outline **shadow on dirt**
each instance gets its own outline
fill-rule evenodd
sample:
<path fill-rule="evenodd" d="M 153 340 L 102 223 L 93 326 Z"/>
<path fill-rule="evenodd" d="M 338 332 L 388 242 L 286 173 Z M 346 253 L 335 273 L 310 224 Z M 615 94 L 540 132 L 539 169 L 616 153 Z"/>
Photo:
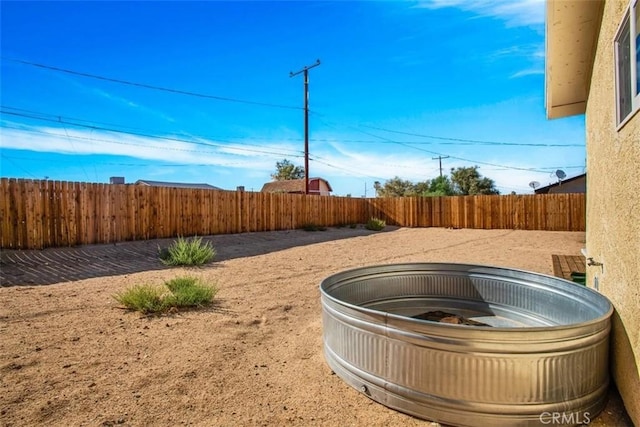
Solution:
<path fill-rule="evenodd" d="M 0 255 L 0 287 L 42 285 L 100 277 L 127 274 L 145 271 L 168 269 L 158 258 L 159 250 L 166 248 L 176 239 L 160 239 L 60 248 L 49 248 L 42 250 L 1 250 Z M 324 231 L 314 231 L 292 230 L 207 236 L 203 236 L 203 241 L 210 241 L 217 252 L 215 262 L 270 253 L 294 247 L 335 240 L 364 236 L 377 233 L 359 226 L 355 228 L 329 228 Z M 398 227 L 386 227 L 383 232 L 394 231 Z"/>

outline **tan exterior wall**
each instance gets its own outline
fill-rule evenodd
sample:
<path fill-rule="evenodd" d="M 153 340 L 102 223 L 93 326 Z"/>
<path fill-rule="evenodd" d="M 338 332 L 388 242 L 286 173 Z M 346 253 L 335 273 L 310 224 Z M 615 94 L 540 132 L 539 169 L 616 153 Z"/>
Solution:
<path fill-rule="evenodd" d="M 613 42 L 619 25 L 629 2 L 625 0 L 606 0 L 586 111 L 587 175 L 587 223 L 586 228 L 587 254 L 603 266 L 587 266 L 588 286 L 593 287 L 597 279 L 600 291 L 612 301 L 616 311 L 613 319 L 612 340 L 612 375 L 623 398 L 625 406 L 635 425 L 640 426 L 640 191 L 640 111 L 623 127 L 617 130 L 616 119 L 614 52 Z"/>
<path fill-rule="evenodd" d="M 330 194 L 330 192 L 326 182 L 322 181 L 320 181 L 320 195 L 327 196 L 331 195 Z"/>
<path fill-rule="evenodd" d="M 311 179 L 309 186 L 310 194 L 315 194 L 325 196 L 329 196 L 331 192 L 330 191 L 327 182 L 321 179 Z"/>

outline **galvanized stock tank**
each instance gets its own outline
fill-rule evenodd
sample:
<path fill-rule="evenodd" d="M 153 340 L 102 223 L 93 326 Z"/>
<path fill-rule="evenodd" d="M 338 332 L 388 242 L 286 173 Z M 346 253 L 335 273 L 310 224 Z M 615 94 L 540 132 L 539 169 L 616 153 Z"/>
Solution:
<path fill-rule="evenodd" d="M 323 280 L 320 286 L 323 315 L 324 350 L 327 363 L 333 371 L 350 385 L 377 402 L 420 418 L 461 426 L 502 426 L 589 423 L 605 406 L 609 383 L 608 360 L 611 304 L 605 297 L 590 289 L 559 278 L 518 270 L 478 265 L 434 263 L 413 263 L 365 267 L 338 273 Z M 418 319 L 425 313 L 443 313 L 441 322 Z M 469 324 L 440 323 L 462 319 Z"/>

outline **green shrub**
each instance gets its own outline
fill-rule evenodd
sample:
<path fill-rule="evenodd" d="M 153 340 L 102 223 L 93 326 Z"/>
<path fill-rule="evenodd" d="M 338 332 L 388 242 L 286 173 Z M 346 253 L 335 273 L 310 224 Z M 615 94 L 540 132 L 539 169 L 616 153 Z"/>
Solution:
<path fill-rule="evenodd" d="M 159 256 L 162 263 L 169 266 L 197 266 L 202 265 L 214 259 L 216 251 L 210 242 L 203 242 L 201 237 L 196 236 L 190 239 L 185 239 L 180 237 L 175 241 L 165 250 L 159 250 Z"/>
<path fill-rule="evenodd" d="M 166 292 L 167 291 L 161 288 L 148 285 L 136 285 L 122 292 L 115 295 L 114 298 L 128 309 L 139 311 L 146 314 L 165 311 L 167 308 L 165 298 Z"/>
<path fill-rule="evenodd" d="M 373 217 L 366 223 L 365 228 L 370 230 L 379 231 L 385 228 L 386 227 L 386 223 L 385 221 L 378 218 Z"/>
<path fill-rule="evenodd" d="M 165 283 L 165 284 L 173 294 L 167 298 L 173 307 L 195 307 L 210 304 L 218 290 L 215 287 L 201 283 L 198 279 L 191 277 L 179 277 Z"/>
<path fill-rule="evenodd" d="M 217 292 L 217 287 L 205 284 L 193 277 L 178 277 L 164 283 L 164 287 L 145 285 L 136 285 L 113 296 L 116 300 L 127 308 L 131 310 L 139 311 L 145 314 L 160 313 L 173 309 L 188 307 L 197 307 L 211 304 Z"/>
<path fill-rule="evenodd" d="M 313 223 L 308 223 L 302 226 L 302 228 L 303 230 L 308 231 L 326 231 L 327 229 L 327 227 L 317 225 Z"/>

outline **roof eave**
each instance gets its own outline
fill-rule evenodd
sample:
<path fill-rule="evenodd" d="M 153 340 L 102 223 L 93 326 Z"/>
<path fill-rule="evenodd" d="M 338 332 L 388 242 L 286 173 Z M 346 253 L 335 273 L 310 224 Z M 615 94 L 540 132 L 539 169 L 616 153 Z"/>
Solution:
<path fill-rule="evenodd" d="M 547 0 L 546 7 L 546 59 L 545 72 L 546 76 L 545 87 L 547 118 L 551 119 L 581 114 L 585 112 L 598 39 L 604 4 L 604 0 Z"/>

